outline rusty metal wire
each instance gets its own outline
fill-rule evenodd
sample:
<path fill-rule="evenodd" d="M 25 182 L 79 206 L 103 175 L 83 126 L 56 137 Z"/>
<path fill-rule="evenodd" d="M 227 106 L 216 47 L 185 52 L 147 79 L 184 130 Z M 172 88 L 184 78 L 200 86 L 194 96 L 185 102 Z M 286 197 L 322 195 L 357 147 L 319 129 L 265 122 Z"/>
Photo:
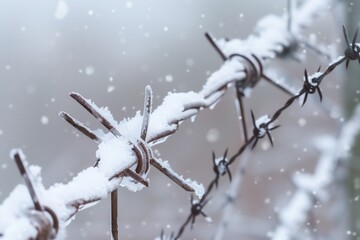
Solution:
<path fill-rule="evenodd" d="M 57 216 L 53 210 L 47 206 L 43 206 L 40 202 L 33 183 L 32 178 L 24 162 L 24 158 L 22 152 L 19 150 L 17 150 L 11 154 L 16 164 L 28 190 L 31 198 L 34 205 L 34 210 L 27 213 L 29 218 L 36 229 L 37 233 L 36 240 L 48 239 L 55 239 L 59 228 L 59 221 Z"/>
<path fill-rule="evenodd" d="M 355 44 L 358 30 L 357 29 L 351 45 L 348 44 L 348 35 L 345 27 L 343 26 L 344 37 L 347 44 L 345 51 L 345 56 L 342 56 L 328 65 L 324 72 L 320 72 L 320 66 L 315 74 L 309 76 L 306 69 L 303 76 L 304 82 L 302 89 L 296 95 L 289 98 L 282 107 L 277 110 L 268 121 L 257 124 L 255 118 L 254 114 L 251 110 L 251 114 L 253 125 L 253 134 L 239 149 L 237 153 L 233 155 L 230 159 L 226 159 L 228 150 L 226 150 L 224 155 L 218 163 L 215 160 L 215 155 L 213 152 L 213 167 L 215 175 L 212 181 L 208 185 L 205 194 L 195 206 L 192 202 L 189 215 L 185 221 L 180 227 L 176 235 L 171 234 L 173 240 L 181 239 L 180 238 L 183 234 L 186 227 L 190 224 L 192 229 L 196 217 L 201 216 L 207 217 L 203 209 L 209 201 L 210 199 L 209 195 L 218 184 L 219 178 L 227 173 L 228 174 L 231 182 L 231 173 L 229 169 L 229 166 L 234 163 L 237 158 L 252 144 L 251 149 L 253 149 L 257 144 L 259 139 L 267 135 L 272 146 L 274 146 L 270 132 L 281 126 L 272 126 L 275 120 L 277 120 L 283 112 L 293 104 L 295 100 L 299 100 L 304 95 L 302 106 L 306 103 L 307 97 L 310 94 L 318 92 L 321 102 L 322 100 L 322 94 L 320 89 L 320 85 L 323 79 L 337 67 L 346 61 L 346 70 L 348 67 L 348 62 L 357 60 L 360 64 L 360 49 Z M 219 169 L 225 169 L 221 175 Z M 244 167 L 241 174 L 243 175 L 245 171 Z M 198 211 L 193 211 L 195 207 Z M 258 76 L 260 76 L 256 73 L 252 72 Z M 251 79 L 249 76 L 246 78 Z"/>
<path fill-rule="evenodd" d="M 235 61 L 240 61 L 240 66 L 231 76 L 226 79 L 222 79 L 217 84 L 209 86 L 205 85 L 203 90 L 198 93 L 203 96 L 203 101 L 194 101 L 183 106 L 183 111 L 179 114 L 171 118 L 168 124 L 176 127 L 171 130 L 165 129 L 161 129 L 151 136 L 146 137 L 146 122 L 143 126 L 140 137 L 134 141 L 127 139 L 133 147 L 134 156 L 137 158 L 131 163 L 118 170 L 113 176 L 109 177 L 108 182 L 118 182 L 123 177 L 127 175 L 146 186 L 146 176 L 148 163 L 152 164 L 162 172 L 166 171 L 152 156 L 151 145 L 165 139 L 177 131 L 181 122 L 194 116 L 204 109 L 209 108 L 219 101 L 233 83 L 239 84 L 242 79 L 247 87 L 254 87 L 260 76 L 269 81 L 263 73 L 262 68 L 262 61 L 270 59 L 270 55 L 281 57 L 287 49 L 291 47 L 294 41 L 293 36 L 288 31 L 284 31 L 282 37 L 276 42 L 271 42 L 265 47 L 266 51 L 254 53 L 250 55 L 255 60 L 250 60 L 249 56 L 238 53 L 232 53 L 227 57 L 223 66 L 227 65 Z M 307 76 L 308 82 L 320 84 L 323 77 L 328 74 L 343 61 L 359 60 L 359 56 L 354 54 L 359 52 L 359 47 L 354 45 L 354 39 L 351 45 L 347 40 L 349 49 L 345 50 L 345 56 L 338 61 L 331 64 L 320 77 Z M 86 199 L 78 198 L 66 203 L 69 212 L 59 220 L 60 227 L 68 220 L 72 218 L 76 213 L 88 204 L 101 200 L 103 198 L 95 195 Z M 95 111 L 81 95 L 72 92 L 71 96 L 94 116 L 116 137 L 122 136 L 118 130 L 103 116 L 99 112 Z M 211 182 L 202 198 L 196 203 L 192 202 L 192 208 L 190 220 L 184 225 L 184 229 L 189 222 L 194 223 L 195 219 L 198 215 L 205 215 L 203 208 L 209 200 L 209 195 L 214 186 L 216 185 L 219 177 L 227 174 L 218 174 L 216 179 Z M 259 127 L 266 131 L 267 135 L 271 138 L 270 133 L 273 129 L 271 125 L 281 114 L 288 107 L 297 99 L 303 95 L 314 93 L 304 87 L 299 93 L 288 100 L 282 108 L 275 112 L 270 121 L 264 123 Z M 101 142 L 101 138 L 92 131 L 66 113 L 59 114 L 72 125 L 76 127 L 83 133 L 91 139 L 98 143 Z M 254 134 L 239 149 L 235 154 L 226 161 L 224 157 L 222 164 L 227 167 L 233 163 L 245 150 L 250 145 L 258 140 L 259 134 Z M 308 18 L 312 18 L 318 13 L 317 5 L 310 11 L 305 2 L 303 8 L 297 11 L 304 11 Z M 51 214 L 56 230 L 55 221 L 59 213 L 54 213 Z M 136 164 L 138 171 L 134 172 L 129 168 Z M 304 26 L 303 22 L 300 21 L 292 25 Z M 109 188 L 109 193 L 115 190 L 117 187 Z M 36 228 L 39 234 L 41 233 L 40 228 Z M 260 34 L 257 38 L 265 37 Z M 32 218 L 29 218 L 29 222 L 33 222 Z M 0 232 L 0 239 L 4 233 Z"/>

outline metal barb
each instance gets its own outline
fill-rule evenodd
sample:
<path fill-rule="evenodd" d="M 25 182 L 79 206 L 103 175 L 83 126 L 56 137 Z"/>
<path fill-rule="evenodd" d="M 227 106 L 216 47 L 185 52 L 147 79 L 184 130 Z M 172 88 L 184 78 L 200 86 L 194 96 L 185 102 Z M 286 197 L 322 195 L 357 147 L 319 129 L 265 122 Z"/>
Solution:
<path fill-rule="evenodd" d="M 236 88 L 236 92 L 238 104 L 240 109 L 239 109 L 240 111 L 239 112 L 241 116 L 242 127 L 244 135 L 245 142 L 248 141 L 248 134 L 247 129 L 246 116 L 244 106 L 243 98 L 244 96 L 243 91 L 240 90 L 240 85 L 241 85 L 240 81 L 237 81 L 235 84 Z"/>
<path fill-rule="evenodd" d="M 118 226 L 117 222 L 118 216 L 118 191 L 116 188 L 115 190 L 111 192 L 111 227 L 112 239 L 117 240 L 118 240 Z"/>
<path fill-rule="evenodd" d="M 271 84 L 277 88 L 282 91 L 286 94 L 291 95 L 289 96 L 294 96 L 294 94 L 289 90 L 280 84 L 279 84 L 274 80 L 267 76 L 268 75 L 263 74 L 262 77 Z"/>
<path fill-rule="evenodd" d="M 154 159 L 152 152 L 145 140 L 147 135 L 152 106 L 152 90 L 150 86 L 147 86 L 145 89 L 143 121 L 142 125 L 140 138 L 135 142 L 128 140 L 133 145 L 133 149 L 138 159 L 138 164 L 135 172 L 130 169 L 126 169 L 124 172 L 125 175 L 131 177 L 137 182 L 141 183 L 147 187 L 149 186 L 148 181 L 141 176 L 148 173 L 150 164 L 159 170 L 177 184 L 187 191 L 193 192 L 195 191 L 190 184 L 189 184 L 184 180 L 164 167 L 158 160 Z M 95 104 L 90 104 L 90 102 L 84 98 L 79 94 L 75 93 L 69 94 L 90 113 L 112 133 L 116 137 L 122 136 L 115 126 L 93 106 Z M 86 129 L 85 134 L 86 135 L 94 140 L 99 138 L 93 137 L 94 133 L 93 132 L 87 133 L 92 130 Z M 71 124 L 76 127 L 84 133 L 84 129 L 77 127 L 83 125 L 77 120 L 78 124 Z M 68 121 L 69 123 L 77 121 Z M 61 116 L 65 116 L 63 113 Z M 99 164 L 95 164 L 96 167 Z"/>
<path fill-rule="evenodd" d="M 270 124 L 274 121 L 271 119 L 267 122 L 261 123 L 259 127 L 256 124 L 256 122 L 254 114 L 252 110 L 251 109 L 251 114 L 253 126 L 254 126 L 253 135 L 255 138 L 255 140 L 252 146 L 252 150 L 255 147 L 259 139 L 264 137 L 266 135 L 268 138 L 270 142 L 272 147 L 274 146 L 273 142 L 270 132 L 271 131 L 276 129 L 281 126 L 279 125 L 272 127 L 270 127 Z M 260 134 L 261 130 L 262 128 L 265 132 L 266 133 L 262 135 Z"/>
<path fill-rule="evenodd" d="M 19 151 L 16 151 L 14 155 L 13 154 L 13 158 L 18 168 L 20 173 L 23 178 L 27 188 L 29 192 L 33 202 L 36 211 L 44 211 L 44 209 L 42 205 L 40 204 L 39 199 L 37 195 L 30 176 L 26 167 Z"/>
<path fill-rule="evenodd" d="M 356 30 L 351 42 L 350 42 L 347 30 L 345 26 L 343 24 L 343 32 L 345 40 L 346 48 L 344 52 L 344 53 L 346 60 L 346 64 L 345 62 L 346 68 L 347 69 L 348 69 L 349 63 L 350 61 L 357 60 L 359 63 L 360 65 L 360 47 L 356 45 L 356 41 L 359 30 L 359 26 Z"/>
<path fill-rule="evenodd" d="M 215 176 L 214 183 L 216 188 L 218 188 L 218 184 L 220 177 L 221 176 L 225 176 L 223 175 L 228 174 L 230 183 L 232 181 L 232 177 L 231 172 L 229 168 L 229 163 L 227 159 L 227 157 L 228 149 L 226 149 L 224 154 L 222 158 L 219 162 L 216 162 L 216 157 L 214 152 L 212 152 L 213 170 L 215 174 Z M 220 170 L 220 168 L 223 168 L 223 171 Z"/>
<path fill-rule="evenodd" d="M 37 195 L 29 173 L 27 168 L 21 155 L 20 150 L 15 150 L 17 151 L 13 154 L 13 158 L 18 168 L 20 173 L 23 178 L 32 200 L 36 212 L 30 213 L 30 217 L 34 218 L 34 226 L 38 229 L 37 239 L 55 239 L 59 229 L 59 220 L 55 212 L 50 208 L 41 204 Z M 48 217 L 45 215 L 45 211 L 51 218 L 52 222 L 50 222 Z"/>
<path fill-rule="evenodd" d="M 210 33 L 206 32 L 205 31 L 205 36 L 210 43 L 214 48 L 220 56 L 223 61 L 225 61 L 227 58 L 220 48 L 217 44 L 216 41 Z"/>
<path fill-rule="evenodd" d="M 94 133 L 93 131 L 86 127 L 80 122 L 65 112 L 60 112 L 59 115 L 61 117 L 71 125 L 77 129 L 86 136 L 95 141 L 96 142 L 101 142 L 101 138 Z"/>
<path fill-rule="evenodd" d="M 320 99 L 320 103 L 322 100 L 322 94 L 321 90 L 319 86 L 324 75 L 320 75 L 319 77 L 315 78 L 310 78 L 306 69 L 304 71 L 304 78 L 305 80 L 303 86 L 304 94 L 304 99 L 302 105 L 303 107 L 305 103 L 306 103 L 308 95 L 309 94 L 314 94 L 316 91 L 318 94 Z M 318 72 L 320 71 L 320 67 L 319 66 Z"/>
<path fill-rule="evenodd" d="M 194 202 L 193 196 L 192 194 L 190 199 L 191 205 L 191 227 L 192 229 L 195 222 L 197 216 L 200 215 L 201 215 L 206 218 L 207 217 L 209 217 L 204 213 L 203 209 L 210 200 L 212 198 L 204 199 L 206 200 L 201 199 L 199 202 L 195 203 Z"/>
<path fill-rule="evenodd" d="M 150 116 L 152 109 L 152 90 L 150 86 L 148 84 L 145 89 L 144 104 L 143 116 L 143 120 L 141 130 L 141 134 L 140 138 L 145 141 L 146 141 L 146 138 L 149 124 Z"/>

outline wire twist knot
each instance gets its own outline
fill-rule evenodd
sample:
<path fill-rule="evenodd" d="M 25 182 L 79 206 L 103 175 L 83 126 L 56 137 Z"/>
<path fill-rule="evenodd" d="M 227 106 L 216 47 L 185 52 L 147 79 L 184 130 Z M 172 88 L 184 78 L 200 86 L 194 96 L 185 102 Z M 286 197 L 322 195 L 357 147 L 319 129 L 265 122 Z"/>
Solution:
<path fill-rule="evenodd" d="M 243 65 L 244 66 L 244 70 L 246 74 L 246 78 L 243 80 L 236 81 L 236 88 L 242 95 L 243 97 L 245 94 L 245 90 L 248 88 L 253 88 L 263 76 L 263 64 L 261 60 L 254 54 L 250 54 L 250 56 L 248 56 L 241 54 L 236 53 L 229 56 L 229 59 L 237 58 Z"/>

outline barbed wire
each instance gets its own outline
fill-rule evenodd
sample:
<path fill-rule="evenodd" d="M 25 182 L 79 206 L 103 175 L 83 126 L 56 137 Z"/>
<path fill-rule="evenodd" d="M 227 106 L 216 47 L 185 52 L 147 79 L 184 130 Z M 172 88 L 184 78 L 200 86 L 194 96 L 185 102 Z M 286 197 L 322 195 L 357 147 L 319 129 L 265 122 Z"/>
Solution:
<path fill-rule="evenodd" d="M 237 50 L 225 49 L 225 55 L 227 59 L 219 70 L 212 74 L 199 93 L 192 93 L 196 98 L 186 99 L 179 103 L 179 110 L 170 116 L 165 114 L 166 127 L 155 128 L 152 119 L 156 114 L 160 115 L 166 113 L 164 109 L 165 102 L 149 115 L 150 120 L 147 120 L 148 130 L 143 139 L 143 128 L 139 126 L 140 136 L 131 136 L 121 134 L 117 125 L 112 123 L 113 118 L 108 121 L 106 117 L 100 115 L 96 116 L 106 128 L 118 139 L 118 145 L 130 152 L 121 157 L 121 164 L 114 169 L 109 170 L 102 167 L 101 159 L 92 167 L 85 170 L 67 184 L 57 184 L 47 190 L 42 186 L 40 174 L 36 175 L 34 170 L 30 171 L 29 176 L 35 180 L 35 185 L 44 200 L 44 207 L 52 211 L 58 222 L 58 230 L 56 230 L 54 218 L 49 218 L 48 213 L 34 209 L 28 196 L 27 189 L 20 186 L 13 191 L 0 207 L 0 212 L 4 212 L 8 208 L 12 208 L 6 211 L 7 215 L 11 220 L 0 227 L 0 238 L 7 239 L 12 237 L 14 226 L 27 226 L 28 231 L 24 232 L 20 239 L 39 238 L 42 233 L 40 226 L 52 233 L 64 230 L 66 222 L 70 221 L 78 211 L 104 198 L 110 193 L 117 189 L 123 178 L 130 175 L 139 182 L 146 186 L 147 167 L 149 163 L 157 164 L 161 171 L 166 171 L 161 163 L 156 161 L 152 154 L 151 146 L 161 142 L 177 131 L 181 122 L 196 115 L 202 110 L 214 106 L 222 97 L 230 86 L 243 80 L 249 88 L 254 87 L 254 77 L 249 79 L 263 70 L 258 70 L 264 60 L 268 60 L 276 56 L 280 56 L 296 43 L 292 34 L 287 31 L 283 18 L 271 18 L 279 23 L 278 27 L 273 26 L 273 22 L 260 21 L 257 34 L 248 38 L 248 45 L 255 44 L 262 48 L 254 48 L 251 54 L 243 54 Z M 227 162 L 224 156 L 221 162 L 222 167 L 231 165 L 251 143 L 255 146 L 258 140 L 267 135 L 271 140 L 270 131 L 274 130 L 271 125 L 292 102 L 304 95 L 312 94 L 316 91 L 321 94 L 317 88 L 323 77 L 332 71 L 329 67 L 321 78 L 307 75 L 302 90 L 295 96 L 289 99 L 286 104 L 273 115 L 269 121 L 257 123 L 253 117 L 253 123 L 256 130 L 241 148 Z M 329 1 L 307 1 L 294 13 L 291 29 L 296 31 L 310 24 L 310 22 Z M 218 168 L 217 180 L 210 183 L 202 198 L 198 202 L 192 201 L 192 216 L 188 222 L 194 223 L 197 216 L 206 214 L 202 211 L 208 200 L 208 195 L 221 176 L 226 175 L 230 176 L 230 171 L 221 172 Z M 101 143 L 99 136 L 65 113 L 60 114 L 70 123 L 96 142 Z M 71 96 L 95 116 L 97 111 L 88 107 L 93 107 L 90 101 L 73 92 Z M 351 42 L 350 48 L 341 61 L 354 60 L 354 52 L 360 49 Z M 52 222 L 51 226 L 28 216 L 33 211 Z M 85 181 L 85 177 L 89 172 L 104 180 L 96 183 Z M 65 199 L 58 199 L 58 196 L 77 188 L 82 188 L 81 193 L 70 195 Z M 95 192 L 99 185 L 103 188 L 103 192 Z M 178 97 L 180 94 L 174 94 L 167 99 Z M 132 166 L 137 169 L 134 174 L 131 170 Z M 269 34 L 277 37 L 269 39 Z M 133 119 L 125 122 L 130 123 Z M 259 76 L 264 77 L 261 73 Z"/>
<path fill-rule="evenodd" d="M 173 238 L 169 238 L 176 240 L 182 236 L 186 227 L 190 224 L 193 226 L 196 217 L 200 215 L 207 217 L 203 209 L 210 200 L 209 195 L 214 189 L 215 185 L 217 189 L 219 178 L 227 174 L 231 183 L 231 173 L 228 167 L 233 164 L 238 158 L 251 144 L 251 150 L 258 144 L 258 140 L 267 136 L 272 146 L 274 146 L 270 132 L 280 126 L 273 126 L 273 124 L 287 108 L 289 108 L 295 101 L 303 97 L 302 106 L 306 103 L 308 95 L 318 93 L 321 102 L 323 98 L 320 88 L 320 85 L 323 79 L 333 71 L 336 67 L 345 62 L 346 70 L 350 61 L 360 61 L 360 49 L 356 43 L 358 29 L 355 33 L 351 44 L 348 40 L 349 38 L 345 26 L 343 26 L 343 31 L 346 44 L 347 45 L 344 51 L 345 55 L 339 57 L 328 65 L 324 72 L 320 72 L 320 66 L 315 74 L 309 75 L 306 69 L 303 75 L 304 83 L 302 89 L 295 95 L 289 98 L 282 107 L 275 111 L 272 117 L 266 116 L 256 120 L 253 112 L 251 109 L 251 115 L 253 126 L 253 135 L 239 148 L 238 152 L 228 159 L 226 158 L 228 150 L 226 150 L 222 158 L 218 161 L 215 160 L 215 155 L 213 152 L 213 167 L 215 175 L 212 181 L 209 183 L 204 195 L 199 202 L 195 202 L 191 201 L 191 210 L 187 218 L 178 231 L 176 235 L 172 234 Z M 245 167 L 241 167 L 241 175 L 245 174 Z M 163 234 L 161 240 L 165 240 L 165 239 Z"/>

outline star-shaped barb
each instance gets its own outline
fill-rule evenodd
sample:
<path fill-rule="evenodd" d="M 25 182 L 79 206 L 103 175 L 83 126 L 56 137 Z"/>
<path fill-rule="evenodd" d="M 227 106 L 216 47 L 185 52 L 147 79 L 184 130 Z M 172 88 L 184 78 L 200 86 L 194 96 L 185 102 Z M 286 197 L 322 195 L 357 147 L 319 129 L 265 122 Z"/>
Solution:
<path fill-rule="evenodd" d="M 266 115 L 256 120 L 253 112 L 251 109 L 251 114 L 252 122 L 254 127 L 253 132 L 255 139 L 255 140 L 252 146 L 252 150 L 255 147 L 259 139 L 263 138 L 266 134 L 267 135 L 271 144 L 272 147 L 273 145 L 273 143 L 271 135 L 270 136 L 270 131 L 280 127 L 280 125 L 279 125 L 272 127 L 271 124 L 272 122 L 270 118 Z"/>
<path fill-rule="evenodd" d="M 219 54 L 224 61 L 228 61 L 235 58 L 243 64 L 244 69 L 242 70 L 246 75 L 245 79 L 240 79 L 235 82 L 235 86 L 236 92 L 238 113 L 240 114 L 241 118 L 243 132 L 245 141 L 248 141 L 247 127 L 244 104 L 243 100 L 246 95 L 246 91 L 255 87 L 255 86 L 261 79 L 265 80 L 275 87 L 287 94 L 294 97 L 294 94 L 288 87 L 283 85 L 272 79 L 264 73 L 264 69 L 263 62 L 262 58 L 253 53 L 244 55 L 239 53 L 233 53 L 228 56 L 224 53 L 218 44 L 215 38 L 209 33 L 205 33 L 206 38 Z"/>
<path fill-rule="evenodd" d="M 208 216 L 204 213 L 203 209 L 210 200 L 212 198 L 209 198 L 205 200 L 202 199 L 198 202 L 194 200 L 193 195 L 191 195 L 190 204 L 191 202 L 191 213 L 190 217 L 191 223 L 191 227 L 192 229 L 195 222 L 197 216 L 200 215 L 204 217 L 204 218 L 208 218 Z"/>
<path fill-rule="evenodd" d="M 154 158 L 151 150 L 146 141 L 147 132 L 148 128 L 152 105 L 152 90 L 150 86 L 145 87 L 145 99 L 142 125 L 139 138 L 134 140 L 127 139 L 132 146 L 138 160 L 136 170 L 126 169 L 124 172 L 125 176 L 131 177 L 134 181 L 142 184 L 148 187 L 148 180 L 145 178 L 150 170 L 149 165 L 152 165 L 180 186 L 187 191 L 194 192 L 194 188 L 160 161 Z M 72 93 L 69 95 L 82 106 L 102 124 L 110 132 L 116 137 L 121 137 L 122 135 L 113 123 L 114 119 L 108 119 L 96 105 L 87 99 L 86 99 L 77 93 Z M 102 137 L 68 114 L 61 111 L 60 116 L 85 135 L 97 143 L 101 143 L 103 141 Z"/>
<path fill-rule="evenodd" d="M 213 151 L 212 155 L 213 165 L 213 170 L 215 173 L 216 174 L 215 183 L 216 189 L 218 186 L 219 178 L 227 173 L 229 177 L 229 181 L 231 182 L 232 180 L 232 176 L 229 167 L 229 163 L 227 159 L 228 148 L 225 152 L 221 159 L 216 159 L 215 153 Z"/>
<path fill-rule="evenodd" d="M 346 59 L 346 68 L 347 70 L 350 61 L 354 60 L 358 60 L 358 61 L 360 65 L 360 47 L 356 45 L 356 41 L 359 29 L 358 27 L 356 30 L 354 36 L 351 43 L 350 42 L 347 30 L 346 30 L 345 26 L 343 26 L 343 30 L 344 38 L 345 38 L 346 48 L 344 52 Z"/>
<path fill-rule="evenodd" d="M 314 75 L 310 76 L 309 76 L 307 71 L 305 68 L 304 75 L 304 81 L 303 90 L 305 94 L 304 99 L 302 105 L 303 106 L 306 102 L 308 94 L 313 94 L 316 92 L 318 92 L 320 100 L 321 102 L 322 100 L 322 94 L 321 90 L 319 86 L 322 78 L 323 76 L 320 71 L 321 67 L 319 67 L 317 71 Z"/>

